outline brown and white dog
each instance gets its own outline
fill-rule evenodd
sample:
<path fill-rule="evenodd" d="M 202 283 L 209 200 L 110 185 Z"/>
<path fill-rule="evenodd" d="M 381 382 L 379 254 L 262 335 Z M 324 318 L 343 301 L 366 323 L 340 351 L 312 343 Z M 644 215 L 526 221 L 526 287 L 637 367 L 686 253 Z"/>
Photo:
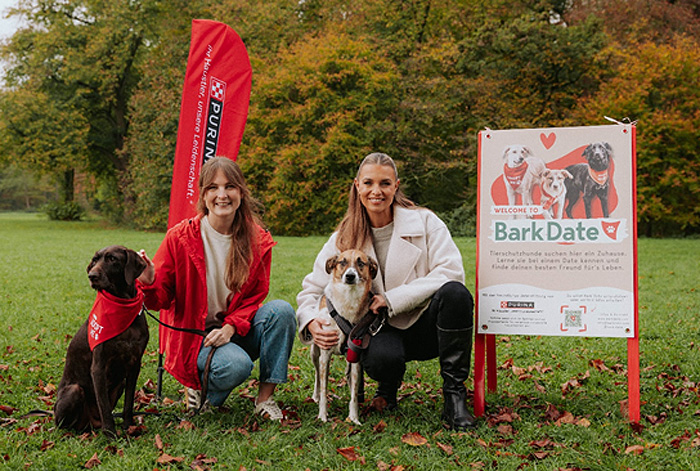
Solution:
<path fill-rule="evenodd" d="M 328 378 L 331 355 L 342 354 L 341 349 L 348 339 L 333 319 L 328 308 L 327 299 L 339 314 L 354 326 L 368 311 L 371 298 L 370 291 L 372 281 L 377 275 L 378 267 L 375 260 L 358 250 L 348 250 L 328 259 L 326 263 L 326 271 L 332 276 L 325 289 L 319 305 L 319 316 L 330 323 L 329 329 L 335 329 L 339 335 L 338 345 L 329 350 L 322 349 L 313 343 L 311 349 L 311 355 L 315 370 L 315 382 L 313 400 L 319 404 L 318 418 L 324 422 L 328 421 Z M 346 370 L 347 381 L 350 391 L 350 399 L 348 420 L 360 425 L 359 416 L 359 393 L 361 377 L 359 363 L 347 363 Z"/>
<path fill-rule="evenodd" d="M 522 199 L 522 205 L 533 205 L 533 200 L 532 194 L 534 188 L 540 181 L 542 175 L 546 168 L 544 162 L 539 158 L 535 157 L 531 150 L 527 147 L 522 145 L 509 145 L 504 150 L 503 154 L 504 164 L 503 179 L 505 184 L 509 206 L 513 206 L 517 204 L 517 195 L 520 194 Z"/>
<path fill-rule="evenodd" d="M 546 169 L 541 177 L 540 186 L 541 199 L 540 203 L 543 208 L 543 214 L 546 220 L 554 218 L 559 219 L 563 218 L 564 207 L 566 198 L 566 190 L 565 179 L 574 177 L 567 170 L 551 169 Z M 556 214 L 554 208 L 556 205 Z"/>

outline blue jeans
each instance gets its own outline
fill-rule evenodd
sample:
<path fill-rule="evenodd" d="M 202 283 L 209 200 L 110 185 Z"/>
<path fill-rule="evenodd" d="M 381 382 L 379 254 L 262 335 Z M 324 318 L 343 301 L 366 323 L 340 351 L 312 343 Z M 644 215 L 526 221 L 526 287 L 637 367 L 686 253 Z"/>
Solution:
<path fill-rule="evenodd" d="M 287 367 L 296 332 L 296 315 L 291 305 L 285 301 L 275 300 L 265 304 L 258 309 L 251 323 L 251 329 L 245 337 L 234 335 L 229 343 L 217 348 L 211 360 L 207 398 L 212 406 L 221 406 L 232 390 L 246 380 L 253 370 L 255 360 L 259 358 L 260 382 L 279 384 L 287 381 Z M 201 347 L 197 361 L 200 378 L 205 367 L 207 357 L 212 347 Z"/>

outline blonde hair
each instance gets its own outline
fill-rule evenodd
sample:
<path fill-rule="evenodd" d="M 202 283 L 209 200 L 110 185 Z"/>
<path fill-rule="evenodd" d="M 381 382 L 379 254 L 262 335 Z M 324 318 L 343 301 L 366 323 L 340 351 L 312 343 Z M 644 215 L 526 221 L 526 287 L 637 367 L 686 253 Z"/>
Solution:
<path fill-rule="evenodd" d="M 206 206 L 204 196 L 208 187 L 216 177 L 220 170 L 229 183 L 233 184 L 240 191 L 240 204 L 236 212 L 232 225 L 232 235 L 231 246 L 226 263 L 225 276 L 225 283 L 232 292 L 238 292 L 248 279 L 251 260 L 253 252 L 258 242 L 257 226 L 262 224 L 258 214 L 259 203 L 250 194 L 240 167 L 232 160 L 225 157 L 215 157 L 210 159 L 202 166 L 199 178 L 199 197 L 197 208 L 201 216 L 205 216 L 210 212 Z"/>
<path fill-rule="evenodd" d="M 362 251 L 371 241 L 371 226 L 367 210 L 361 202 L 358 190 L 353 182 L 351 186 L 349 195 L 348 208 L 344 217 L 337 227 L 336 247 L 341 251 L 353 249 Z M 398 173 L 397 168 L 392 158 L 386 154 L 377 152 L 367 155 L 360 164 L 355 178 L 358 179 L 363 167 L 370 164 L 392 167 L 396 180 L 398 181 Z M 417 208 L 414 202 L 405 195 L 399 186 L 396 192 L 391 207 L 397 206 L 407 208 Z"/>

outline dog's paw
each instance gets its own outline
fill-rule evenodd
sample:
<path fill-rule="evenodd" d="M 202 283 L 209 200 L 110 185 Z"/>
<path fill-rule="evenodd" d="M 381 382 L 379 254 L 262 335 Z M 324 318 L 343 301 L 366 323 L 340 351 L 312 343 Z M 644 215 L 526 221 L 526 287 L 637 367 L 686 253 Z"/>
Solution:
<path fill-rule="evenodd" d="M 359 426 L 363 425 L 362 424 L 359 420 L 359 418 L 357 417 L 348 416 L 346 419 L 346 422 L 353 423 Z"/>
<path fill-rule="evenodd" d="M 328 422 L 327 414 L 325 413 L 319 412 L 318 416 L 317 418 L 323 422 L 325 423 Z"/>

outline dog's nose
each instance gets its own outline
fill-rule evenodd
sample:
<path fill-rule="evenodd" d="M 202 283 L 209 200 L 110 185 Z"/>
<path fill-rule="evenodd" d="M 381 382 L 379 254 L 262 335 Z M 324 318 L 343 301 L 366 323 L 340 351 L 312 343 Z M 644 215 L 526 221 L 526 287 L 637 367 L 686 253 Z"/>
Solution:
<path fill-rule="evenodd" d="M 88 277 L 91 282 L 97 281 L 99 279 L 99 275 L 95 273 L 91 272 L 89 274 L 88 272 Z"/>
<path fill-rule="evenodd" d="M 357 278 L 355 273 L 351 272 L 347 272 L 345 275 L 345 283 L 350 284 L 354 284 L 356 279 Z"/>

